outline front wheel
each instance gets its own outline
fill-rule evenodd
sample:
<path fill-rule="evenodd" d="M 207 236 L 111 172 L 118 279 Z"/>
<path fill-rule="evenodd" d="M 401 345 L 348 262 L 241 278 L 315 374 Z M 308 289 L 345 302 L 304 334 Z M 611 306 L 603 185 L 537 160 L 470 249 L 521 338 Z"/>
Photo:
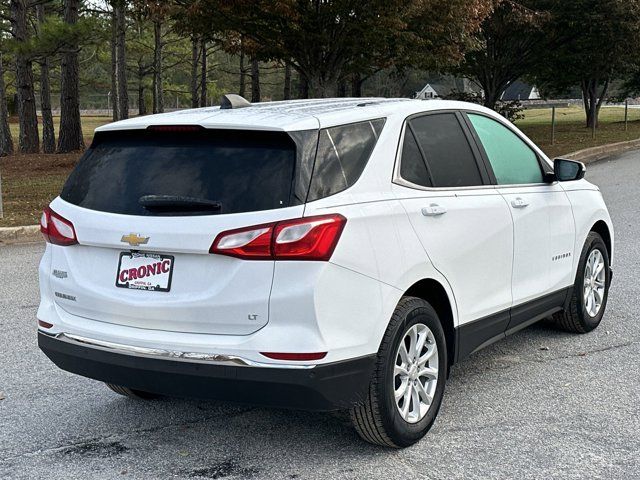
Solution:
<path fill-rule="evenodd" d="M 427 301 L 413 297 L 403 297 L 396 308 L 379 349 L 376 367 L 371 380 L 368 396 L 362 404 L 352 408 L 351 413 L 352 422 L 360 436 L 370 443 L 397 448 L 407 447 L 419 441 L 428 431 L 434 422 L 443 398 L 447 371 L 447 348 L 443 329 L 436 312 Z"/>
<path fill-rule="evenodd" d="M 611 274 L 608 251 L 602 238 L 598 233 L 590 232 L 587 238 L 581 254 L 573 290 L 568 307 L 562 312 L 555 314 L 553 318 L 558 326 L 567 331 L 578 333 L 586 333 L 595 329 L 601 322 L 606 306 L 611 278 Z"/>

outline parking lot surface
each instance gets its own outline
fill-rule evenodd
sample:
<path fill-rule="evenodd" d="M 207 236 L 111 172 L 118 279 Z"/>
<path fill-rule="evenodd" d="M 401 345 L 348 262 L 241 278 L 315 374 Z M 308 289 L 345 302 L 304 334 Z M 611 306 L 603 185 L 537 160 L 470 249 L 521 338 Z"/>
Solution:
<path fill-rule="evenodd" d="M 419 444 L 401 451 L 380 449 L 360 441 L 344 416 L 249 407 L 212 402 L 168 399 L 145 403 L 117 396 L 100 383 L 62 372 L 37 349 L 35 318 L 38 302 L 37 267 L 43 244 L 0 247 L 0 478 L 5 479 L 115 479 L 172 478 L 201 479 L 244 478 L 286 479 L 529 478 L 640 478 L 640 221 L 640 152 L 631 152 L 588 168 L 587 178 L 600 186 L 611 211 L 616 231 L 615 273 L 606 315 L 599 329 L 587 335 L 565 334 L 542 322 L 478 353 L 454 367 L 438 419 L 430 433 Z"/>

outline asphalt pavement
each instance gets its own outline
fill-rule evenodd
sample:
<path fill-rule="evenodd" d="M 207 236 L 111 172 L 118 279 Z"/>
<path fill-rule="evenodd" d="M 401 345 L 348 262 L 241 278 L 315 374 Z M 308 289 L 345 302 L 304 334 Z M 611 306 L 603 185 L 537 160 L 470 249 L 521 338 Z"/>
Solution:
<path fill-rule="evenodd" d="M 630 152 L 588 168 L 587 178 L 600 186 L 611 211 L 616 230 L 615 277 L 602 326 L 588 335 L 565 334 L 542 322 L 476 354 L 454 367 L 439 416 L 429 434 L 417 445 L 400 451 L 381 449 L 362 442 L 343 416 L 238 406 L 214 402 L 167 399 L 143 403 L 118 396 L 99 383 L 58 370 L 37 348 L 35 318 L 38 302 L 37 265 L 43 248 L 41 244 L 0 247 L 0 479 L 145 479 L 149 478 L 222 479 L 296 479 L 521 478 L 640 478 L 640 222 L 640 152 Z"/>

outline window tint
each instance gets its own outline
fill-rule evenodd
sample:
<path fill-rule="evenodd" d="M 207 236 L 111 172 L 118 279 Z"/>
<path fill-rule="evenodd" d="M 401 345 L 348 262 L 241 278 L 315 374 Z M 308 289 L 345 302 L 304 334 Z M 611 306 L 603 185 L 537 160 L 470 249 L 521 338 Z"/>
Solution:
<path fill-rule="evenodd" d="M 497 180 L 497 184 L 520 184 L 543 183 L 543 175 L 535 152 L 512 131 L 498 122 L 485 116 L 470 113 L 468 116 L 483 145 Z"/>
<path fill-rule="evenodd" d="M 308 202 L 329 196 L 344 190 L 354 184 L 360 176 L 377 141 L 378 136 L 384 123 L 384 118 L 379 120 L 369 121 L 323 129 L 320 133 L 317 153 L 310 186 Z"/>
<path fill-rule="evenodd" d="M 473 153 L 458 119 L 454 113 L 427 115 L 413 119 L 410 123 L 423 150 L 434 187 L 456 187 L 482 185 L 483 183 L 479 169 Z"/>
<path fill-rule="evenodd" d="M 400 176 L 404 179 L 415 184 L 428 187 L 432 186 L 423 158 L 411 129 L 407 128 L 405 131 L 400 168 Z"/>
<path fill-rule="evenodd" d="M 177 196 L 221 202 L 220 214 L 283 208 L 293 203 L 293 188 L 296 165 L 296 144 L 287 134 L 274 132 L 210 131 L 201 132 L 163 133 L 145 131 L 107 132 L 97 135 L 93 145 L 85 154 L 68 179 L 60 196 L 65 200 L 88 209 L 129 215 L 177 215 L 186 213 L 177 206 L 175 211 L 152 211 L 140 205 L 140 198 L 149 195 Z M 213 214 L 210 210 L 199 214 Z"/>

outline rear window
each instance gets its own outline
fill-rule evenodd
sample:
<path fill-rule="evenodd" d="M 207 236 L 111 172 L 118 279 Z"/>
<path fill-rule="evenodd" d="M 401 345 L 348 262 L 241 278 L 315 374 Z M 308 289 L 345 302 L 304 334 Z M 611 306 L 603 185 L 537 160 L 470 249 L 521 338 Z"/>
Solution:
<path fill-rule="evenodd" d="M 184 208 L 185 199 L 205 205 L 217 205 L 214 211 L 189 211 L 188 214 L 224 214 L 282 208 L 301 203 L 296 187 L 296 142 L 287 133 L 207 130 L 199 132 L 156 132 L 138 131 L 100 132 L 65 184 L 61 196 L 66 201 L 85 208 L 111 213 L 135 215 L 183 215 L 189 210 Z M 178 198 L 184 203 L 175 207 L 164 205 L 162 209 L 151 208 L 143 199 L 149 197 L 164 199 Z"/>

